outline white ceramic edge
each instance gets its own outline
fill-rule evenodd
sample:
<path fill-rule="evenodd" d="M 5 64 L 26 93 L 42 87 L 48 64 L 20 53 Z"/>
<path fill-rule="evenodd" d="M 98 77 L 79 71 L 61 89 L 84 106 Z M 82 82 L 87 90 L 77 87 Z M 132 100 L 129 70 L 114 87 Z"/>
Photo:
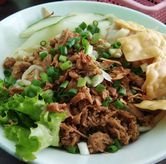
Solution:
<path fill-rule="evenodd" d="M 149 19 L 155 22 L 161 26 L 163 30 L 166 29 L 166 26 L 161 22 L 147 15 L 142 13 L 135 10 L 120 6 L 117 6 L 111 4 L 101 2 L 85 1 L 68 1 L 66 2 L 62 1 L 60 2 L 51 2 L 38 5 L 24 9 L 15 13 L 0 21 L 0 25 L 4 23 L 10 19 L 14 18 L 12 17 L 14 16 L 24 12 L 25 11 L 30 10 L 37 7 L 42 7 L 46 5 L 51 5 L 55 3 L 87 3 L 92 4 L 92 3 L 97 5 L 101 4 L 106 6 L 110 5 L 108 6 L 114 6 L 115 8 L 117 7 L 119 10 L 119 8 L 123 8 L 123 10 L 127 10 L 140 14 L 138 15 L 142 15 L 148 19 Z M 6 140 L 3 141 L 6 142 L 9 144 L 8 146 L 5 146 L 1 145 L 2 148 L 7 151 L 11 154 L 14 155 L 14 146 L 11 142 L 6 139 Z M 166 157 L 166 153 L 165 153 L 161 155 L 160 154 L 157 158 L 155 155 L 155 159 L 151 159 L 150 161 L 146 161 L 146 164 L 149 164 L 153 162 L 157 162 L 165 158 Z M 11 144 L 12 146 L 13 151 L 8 147 Z"/>
<path fill-rule="evenodd" d="M 25 11 L 28 10 L 38 7 L 42 7 L 46 5 L 50 5 L 56 3 L 81 3 L 98 4 L 96 5 L 100 4 L 108 6 L 107 5 L 113 6 L 119 8 L 123 8 L 124 10 L 128 10 L 133 12 L 138 13 L 149 19 L 150 19 L 156 22 L 162 26 L 166 28 L 166 25 L 158 20 L 148 15 L 133 9 L 122 6 L 119 6 L 112 4 L 107 3 L 105 2 L 88 1 L 84 0 L 77 1 L 73 0 L 69 1 L 71 0 L 67 1 L 59 1 L 44 3 L 30 7 L 23 9 L 12 14 L 0 21 L 0 23 L 3 23 L 15 15 L 16 15 Z"/>

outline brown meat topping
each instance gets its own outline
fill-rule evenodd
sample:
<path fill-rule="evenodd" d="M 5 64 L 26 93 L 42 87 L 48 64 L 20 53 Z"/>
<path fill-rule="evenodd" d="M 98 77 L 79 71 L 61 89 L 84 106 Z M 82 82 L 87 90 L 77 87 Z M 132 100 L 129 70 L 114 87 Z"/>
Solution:
<path fill-rule="evenodd" d="M 10 88 L 9 89 L 9 93 L 12 97 L 14 94 L 19 94 L 23 92 L 23 89 L 19 87 L 20 88 L 16 87 L 12 87 Z"/>
<path fill-rule="evenodd" d="M 26 69 L 29 69 L 27 68 L 31 66 L 31 64 L 30 63 L 22 61 L 18 61 L 14 64 L 12 72 L 12 76 L 16 78 L 17 79 L 21 78 L 22 75 Z"/>
<path fill-rule="evenodd" d="M 86 99 L 87 100 L 92 104 L 93 103 L 93 99 L 90 93 L 90 89 L 86 87 L 82 87 L 84 88 L 81 88 L 80 92 L 76 93 L 78 94 L 72 98 L 70 102 L 72 104 L 76 104 L 81 101 Z"/>
<path fill-rule="evenodd" d="M 68 125 L 64 123 L 62 123 L 61 126 L 60 134 L 61 138 L 61 143 L 66 146 L 72 145 L 71 146 L 75 145 L 79 142 L 80 138 L 80 134 L 77 133 L 71 125 Z"/>
<path fill-rule="evenodd" d="M 89 136 L 88 141 L 88 147 L 90 151 L 90 153 L 95 153 L 104 152 L 107 146 L 113 143 L 113 141 L 107 133 L 97 132 Z"/>
<path fill-rule="evenodd" d="M 50 103 L 49 105 L 48 103 L 47 109 L 48 111 L 53 112 L 62 112 L 67 111 L 68 108 L 66 103 L 61 104 L 59 103 Z"/>
<path fill-rule="evenodd" d="M 3 66 L 5 67 L 3 68 L 10 69 L 11 69 L 15 63 L 16 61 L 16 59 L 12 57 L 7 57 L 4 62 Z"/>
<path fill-rule="evenodd" d="M 129 79 L 139 87 L 143 87 L 142 86 L 144 82 L 144 79 L 141 77 L 131 72 L 130 71 L 128 78 L 129 76 Z"/>

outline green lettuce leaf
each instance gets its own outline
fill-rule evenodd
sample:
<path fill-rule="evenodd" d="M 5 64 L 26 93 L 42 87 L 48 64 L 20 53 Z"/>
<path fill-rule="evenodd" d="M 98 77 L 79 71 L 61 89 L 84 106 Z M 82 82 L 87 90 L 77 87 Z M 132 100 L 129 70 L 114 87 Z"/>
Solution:
<path fill-rule="evenodd" d="M 19 95 L 15 94 L 12 98 L 11 96 L 9 100 L 8 98 L 8 102 L 7 102 L 0 107 L 1 112 L 3 110 L 10 110 L 17 111 L 21 113 L 25 114 L 31 118 L 32 119 L 38 121 L 40 119 L 40 115 L 45 108 L 46 104 L 45 104 L 44 100 L 40 100 L 39 101 L 38 96 L 37 96 L 30 98 L 32 97 L 24 97 L 21 95 Z"/>
<path fill-rule="evenodd" d="M 30 130 L 19 126 L 14 126 L 14 125 L 12 126 L 7 126 L 4 128 L 6 137 L 11 140 L 15 142 L 16 146 L 16 153 L 21 159 L 25 161 L 30 160 L 28 161 L 36 159 L 35 158 L 35 152 L 40 148 L 40 144 L 38 140 L 35 138 L 31 137 L 31 138 L 29 137 L 30 133 Z"/>
<path fill-rule="evenodd" d="M 16 153 L 22 160 L 26 161 L 30 161 L 36 159 L 35 154 L 39 151 L 50 146 L 59 146 L 59 135 L 60 125 L 62 121 L 66 118 L 67 118 L 67 113 L 63 112 L 64 113 L 51 113 L 47 111 L 46 111 L 41 114 L 40 119 L 37 123 L 36 121 L 37 127 L 25 128 L 22 127 L 17 125 L 10 125 L 5 127 L 5 134 L 7 138 L 15 142 L 16 144 Z"/>

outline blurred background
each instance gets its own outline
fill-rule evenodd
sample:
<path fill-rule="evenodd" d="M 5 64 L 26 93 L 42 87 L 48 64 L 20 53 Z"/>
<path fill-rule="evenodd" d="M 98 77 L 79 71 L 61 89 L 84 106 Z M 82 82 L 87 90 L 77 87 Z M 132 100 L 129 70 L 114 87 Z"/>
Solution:
<path fill-rule="evenodd" d="M 1 20 L 6 17 L 18 11 L 28 7 L 43 3 L 52 2 L 57 1 L 55 0 L 0 0 L 0 20 Z"/>

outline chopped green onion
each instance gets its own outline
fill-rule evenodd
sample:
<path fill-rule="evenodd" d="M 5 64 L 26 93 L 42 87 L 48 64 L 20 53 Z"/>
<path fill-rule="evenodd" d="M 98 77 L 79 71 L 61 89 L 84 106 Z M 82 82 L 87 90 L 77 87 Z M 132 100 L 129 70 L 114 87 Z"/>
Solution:
<path fill-rule="evenodd" d="M 92 34 L 88 31 L 84 31 L 79 34 L 83 37 L 81 38 L 87 39 L 91 39 L 92 38 Z"/>
<path fill-rule="evenodd" d="M 111 56 L 109 53 L 105 52 L 103 52 L 102 55 L 103 58 L 109 59 Z"/>
<path fill-rule="evenodd" d="M 11 70 L 9 69 L 4 69 L 4 73 L 5 77 L 9 77 L 11 74 Z"/>
<path fill-rule="evenodd" d="M 76 146 L 67 146 L 66 149 L 69 153 L 75 154 L 79 152 L 78 147 Z"/>
<path fill-rule="evenodd" d="M 72 62 L 71 61 L 67 61 L 63 63 L 60 63 L 60 69 L 63 71 L 68 69 L 72 67 Z"/>
<path fill-rule="evenodd" d="M 86 54 L 87 51 L 89 46 L 89 43 L 87 39 L 83 38 L 82 39 L 82 45 Z"/>
<path fill-rule="evenodd" d="M 69 83 L 69 81 L 64 81 L 60 86 L 60 88 L 66 88 Z"/>
<path fill-rule="evenodd" d="M 7 86 L 7 88 L 15 84 L 16 80 L 12 75 L 8 77 L 5 77 L 4 82 L 6 88 Z"/>
<path fill-rule="evenodd" d="M 120 42 L 116 42 L 111 45 L 114 49 L 119 49 L 121 47 L 121 43 Z"/>
<path fill-rule="evenodd" d="M 51 66 L 47 68 L 47 75 L 55 79 L 58 79 L 60 75 L 60 71 L 59 68 L 55 68 L 54 66 Z"/>
<path fill-rule="evenodd" d="M 93 34 L 101 32 L 100 31 L 100 29 L 96 26 L 92 25 L 88 25 L 87 30 L 91 32 Z"/>
<path fill-rule="evenodd" d="M 49 54 L 46 52 L 40 52 L 39 55 L 40 59 L 42 60 Z"/>
<path fill-rule="evenodd" d="M 80 44 L 78 43 L 77 42 L 74 46 L 74 48 L 76 48 L 78 50 L 82 49 L 81 48 Z"/>
<path fill-rule="evenodd" d="M 58 48 L 60 52 L 61 55 L 67 55 L 68 51 L 66 46 L 59 46 Z"/>
<path fill-rule="evenodd" d="M 112 98 L 111 97 L 107 97 L 102 103 L 102 106 L 108 107 L 112 101 Z"/>
<path fill-rule="evenodd" d="M 80 33 L 83 31 L 82 28 L 78 27 L 76 29 L 75 27 L 75 32 Z"/>
<path fill-rule="evenodd" d="M 101 37 L 99 33 L 95 33 L 92 37 L 91 41 L 93 44 L 97 43 L 100 38 Z"/>
<path fill-rule="evenodd" d="M 75 45 L 76 41 L 76 39 L 74 38 L 69 38 L 66 44 L 66 46 L 68 46 L 70 48 Z"/>
<path fill-rule="evenodd" d="M 85 30 L 87 26 L 85 22 L 83 22 L 78 26 L 83 30 Z"/>
<path fill-rule="evenodd" d="M 113 82 L 112 86 L 117 89 L 118 88 L 120 87 L 121 81 L 119 80 L 117 80 Z"/>
<path fill-rule="evenodd" d="M 114 146 L 115 144 L 118 148 L 119 149 L 123 148 L 122 147 L 122 146 L 119 140 L 118 139 L 114 139 Z"/>
<path fill-rule="evenodd" d="M 43 91 L 40 96 L 43 98 L 45 102 L 49 103 L 53 102 L 53 96 L 54 94 L 52 90 L 45 90 L 47 91 Z"/>
<path fill-rule="evenodd" d="M 45 72 L 41 72 L 43 73 L 40 73 L 40 75 L 42 82 L 48 82 L 49 80 L 48 76 Z"/>
<path fill-rule="evenodd" d="M 119 95 L 125 96 L 126 94 L 126 89 L 125 88 L 120 86 L 118 90 Z"/>
<path fill-rule="evenodd" d="M 82 87 L 86 86 L 86 78 L 84 78 L 80 77 L 77 82 L 77 87 Z"/>
<path fill-rule="evenodd" d="M 117 146 L 115 145 L 111 145 L 107 147 L 107 151 L 113 153 L 119 150 Z"/>
<path fill-rule="evenodd" d="M 60 63 L 61 62 L 65 62 L 67 59 L 67 57 L 63 55 L 60 55 L 59 58 Z"/>
<path fill-rule="evenodd" d="M 40 43 L 41 46 L 46 46 L 47 42 L 44 40 L 43 39 Z"/>
<path fill-rule="evenodd" d="M 69 89 L 67 93 L 71 96 L 75 96 L 77 94 L 78 90 L 73 88 L 71 89 Z"/>
<path fill-rule="evenodd" d="M 133 69 L 132 67 L 132 72 L 133 72 L 137 75 L 142 75 L 143 73 L 143 72 L 141 68 L 142 67 L 134 67 Z"/>
<path fill-rule="evenodd" d="M 100 93 L 101 91 L 102 93 L 105 89 L 105 86 L 102 84 L 100 84 L 96 86 L 95 90 Z"/>
<path fill-rule="evenodd" d="M 31 85 L 27 86 L 24 90 L 25 97 L 26 96 L 31 97 L 35 97 L 37 95 L 41 88 L 37 86 Z"/>
<path fill-rule="evenodd" d="M 41 87 L 42 83 L 40 80 L 34 80 L 36 79 L 32 80 L 32 82 L 31 82 L 33 85 Z"/>
<path fill-rule="evenodd" d="M 51 48 L 49 51 L 49 52 L 53 57 L 56 53 L 56 52 L 55 48 Z"/>
<path fill-rule="evenodd" d="M 48 43 L 44 40 L 43 39 L 40 43 L 41 46 L 46 46 L 47 44 Z"/>
<path fill-rule="evenodd" d="M 98 26 L 98 21 L 94 20 L 93 23 L 94 26 Z"/>
<path fill-rule="evenodd" d="M 115 107 L 119 109 L 123 109 L 125 106 L 125 104 L 121 101 L 118 99 L 115 101 L 113 102 L 115 103 L 113 103 Z"/>

